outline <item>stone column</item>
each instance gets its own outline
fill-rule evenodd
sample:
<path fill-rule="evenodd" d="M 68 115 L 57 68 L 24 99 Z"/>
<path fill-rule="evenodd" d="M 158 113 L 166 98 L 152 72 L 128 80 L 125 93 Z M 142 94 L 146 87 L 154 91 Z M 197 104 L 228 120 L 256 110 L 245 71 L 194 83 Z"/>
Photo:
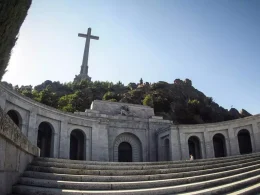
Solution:
<path fill-rule="evenodd" d="M 1 94 L 0 95 L 0 106 L 4 111 L 6 102 L 5 92 L 4 94 L 2 90 L 0 90 Z"/>
<path fill-rule="evenodd" d="M 101 122 L 93 124 L 92 129 L 92 159 L 90 160 L 97 161 L 109 161 L 109 154 L 108 135 L 108 122 Z"/>
<path fill-rule="evenodd" d="M 228 136 L 227 138 L 225 138 L 226 154 L 227 156 L 231 156 L 231 151 L 230 144 L 230 140 Z"/>
<path fill-rule="evenodd" d="M 51 148 L 53 152 L 53 153 L 52 157 L 57 158 L 59 158 L 60 146 L 60 136 L 61 128 L 61 124 L 57 127 L 60 127 L 54 131 L 52 137 L 53 135 L 52 142 L 52 148 Z"/>
<path fill-rule="evenodd" d="M 180 130 L 179 128 L 180 139 L 181 155 L 181 160 L 188 160 L 189 158 L 189 153 L 188 142 L 186 140 L 186 136 L 185 134 L 180 132 Z"/>
<path fill-rule="evenodd" d="M 204 135 L 205 145 L 205 149 L 206 153 L 204 158 L 214 158 L 215 156 L 214 151 L 214 147 L 212 138 L 210 137 L 210 133 L 205 130 L 204 131 Z"/>
<path fill-rule="evenodd" d="M 27 125 L 28 121 L 24 121 L 23 119 L 21 126 L 21 130 L 23 134 L 27 137 L 28 137 L 28 123 Z"/>
<path fill-rule="evenodd" d="M 31 110 L 29 116 L 28 134 L 28 138 L 32 144 L 37 146 L 37 141 L 38 131 L 38 127 L 36 127 L 37 114 L 35 110 Z"/>
<path fill-rule="evenodd" d="M 260 136 L 260 131 L 259 127 L 257 123 L 257 121 L 255 121 L 252 123 L 253 137 L 255 147 L 255 151 L 253 152 L 260 152 L 260 138 L 259 140 Z M 253 143 L 252 144 L 253 146 Z"/>
<path fill-rule="evenodd" d="M 239 155 L 239 153 L 240 155 L 238 142 L 237 135 L 235 135 L 235 133 L 234 129 L 232 125 L 230 125 L 228 129 L 229 140 L 230 146 L 231 155 Z"/>
<path fill-rule="evenodd" d="M 202 159 L 206 159 L 207 157 L 206 153 L 206 144 L 209 144 L 205 142 L 205 139 L 203 135 L 202 138 L 200 141 L 200 145 L 201 151 Z M 207 147 L 209 147 L 210 150 L 210 146 L 208 146 Z"/>
<path fill-rule="evenodd" d="M 180 140 L 179 129 L 175 128 L 177 127 L 172 126 L 170 130 L 170 160 L 181 160 L 181 147 Z"/>
<path fill-rule="evenodd" d="M 70 145 L 68 131 L 68 124 L 67 120 L 63 120 L 65 121 L 61 121 L 60 130 L 60 134 L 59 151 L 59 158 L 68 159 L 69 159 L 70 149 L 69 150 Z"/>

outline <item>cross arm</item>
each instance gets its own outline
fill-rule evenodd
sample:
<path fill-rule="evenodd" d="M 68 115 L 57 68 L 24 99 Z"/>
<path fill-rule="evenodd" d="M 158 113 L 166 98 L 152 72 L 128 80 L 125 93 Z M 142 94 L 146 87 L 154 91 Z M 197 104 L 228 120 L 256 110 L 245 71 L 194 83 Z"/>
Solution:
<path fill-rule="evenodd" d="M 92 39 L 99 40 L 99 38 L 100 37 L 96 36 L 91 35 L 90 38 Z"/>
<path fill-rule="evenodd" d="M 88 36 L 88 34 L 86 34 L 78 33 L 78 36 L 81 37 L 87 38 Z M 99 39 L 99 37 L 97 36 L 90 35 L 90 39 L 100 40 Z"/>
<path fill-rule="evenodd" d="M 78 34 L 79 37 L 84 37 L 85 38 L 89 35 L 85 34 L 79 33 Z"/>

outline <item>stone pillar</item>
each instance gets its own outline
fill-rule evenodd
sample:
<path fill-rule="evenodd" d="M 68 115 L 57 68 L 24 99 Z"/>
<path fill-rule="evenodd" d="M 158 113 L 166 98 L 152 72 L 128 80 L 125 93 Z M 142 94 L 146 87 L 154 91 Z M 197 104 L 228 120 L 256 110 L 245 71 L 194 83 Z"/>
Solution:
<path fill-rule="evenodd" d="M 257 121 L 254 121 L 252 124 L 253 137 L 255 148 L 254 152 L 260 152 L 260 138 L 259 140 L 260 134 L 260 130 L 258 126 Z"/>
<path fill-rule="evenodd" d="M 235 135 L 235 133 L 234 129 L 232 125 L 230 125 L 228 129 L 229 140 L 230 146 L 231 155 L 239 155 L 239 153 L 240 155 L 238 142 L 237 135 Z"/>
<path fill-rule="evenodd" d="M 28 132 L 28 138 L 32 144 L 37 146 L 37 141 L 38 131 L 38 127 L 36 127 L 37 113 L 33 110 L 32 110 L 29 115 L 29 119 Z"/>
<path fill-rule="evenodd" d="M 180 131 L 179 129 L 180 138 L 181 154 L 181 160 L 188 160 L 189 158 L 189 154 L 188 141 L 186 141 L 186 136 L 185 134 L 180 132 Z"/>
<path fill-rule="evenodd" d="M 59 125 L 59 129 L 57 129 L 53 132 L 52 137 L 53 135 L 52 140 L 52 148 L 51 148 L 53 152 L 53 153 L 52 157 L 57 158 L 59 158 L 60 146 L 60 135 L 61 125 Z"/>
<path fill-rule="evenodd" d="M 28 128 L 27 121 L 24 121 L 23 119 L 22 123 L 24 124 L 21 124 L 21 130 L 23 134 L 27 137 L 28 137 Z"/>
<path fill-rule="evenodd" d="M 206 159 L 207 157 L 206 153 L 206 144 L 209 144 L 205 142 L 205 139 L 203 135 L 202 138 L 200 141 L 201 155 L 202 159 Z M 210 150 L 210 146 L 208 146 L 207 147 L 209 147 L 209 151 Z"/>
<path fill-rule="evenodd" d="M 227 156 L 231 156 L 231 150 L 230 145 L 230 141 L 229 137 L 226 137 L 225 139 L 226 153 Z"/>
<path fill-rule="evenodd" d="M 109 154 L 108 135 L 108 123 L 106 122 L 102 122 L 100 121 L 99 123 L 93 124 L 92 129 L 92 159 L 90 160 L 95 161 L 109 161 Z"/>
<path fill-rule="evenodd" d="M 70 144 L 69 138 L 70 138 L 68 134 L 68 124 L 67 120 L 63 120 L 65 121 L 61 121 L 60 130 L 61 130 L 60 132 L 59 153 L 58 155 L 60 157 L 58 158 L 69 159 L 70 149 L 69 150 Z"/>
<path fill-rule="evenodd" d="M 204 158 L 213 158 L 215 157 L 214 148 L 213 141 L 211 137 L 210 136 L 209 131 L 208 133 L 205 129 L 204 131 L 204 135 L 205 147 L 205 151 L 206 153 Z"/>
<path fill-rule="evenodd" d="M 181 160 L 181 149 L 180 140 L 179 129 L 175 128 L 177 127 L 172 126 L 170 130 L 170 160 Z"/>
<path fill-rule="evenodd" d="M 6 99 L 6 95 L 4 91 L 0 89 L 0 109 L 1 107 L 4 111 L 5 109 Z"/>

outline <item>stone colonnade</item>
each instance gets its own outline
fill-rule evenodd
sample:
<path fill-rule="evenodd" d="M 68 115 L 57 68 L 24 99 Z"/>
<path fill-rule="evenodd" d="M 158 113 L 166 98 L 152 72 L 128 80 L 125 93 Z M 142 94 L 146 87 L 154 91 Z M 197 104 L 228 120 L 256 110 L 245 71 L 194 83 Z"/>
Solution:
<path fill-rule="evenodd" d="M 158 139 L 158 146 L 159 160 L 167 160 L 167 151 L 170 151 L 170 160 L 186 160 L 190 158 L 191 153 L 195 159 L 206 158 L 210 158 L 230 156 L 251 153 L 256 152 L 260 152 L 260 128 L 260 118 L 259 114 L 254 116 L 230 121 L 210 124 L 196 125 L 186 125 L 172 126 L 168 128 L 162 130 L 157 133 Z M 165 148 L 165 140 L 170 140 L 169 148 Z"/>
<path fill-rule="evenodd" d="M 258 115 L 236 120 L 210 124 L 190 125 L 182 125 L 176 126 L 170 121 L 157 117 L 153 116 L 147 119 L 135 117 L 107 115 L 99 113 L 93 109 L 85 113 L 74 114 L 62 112 L 34 101 L 19 94 L 10 89 L 0 85 L 0 106 L 21 130 L 24 135 L 35 145 L 41 148 L 41 156 L 48 157 L 71 159 L 101 161 L 151 161 L 174 160 L 185 160 L 189 158 L 190 153 L 196 158 L 210 158 L 243 154 L 247 153 L 260 151 L 260 115 Z"/>

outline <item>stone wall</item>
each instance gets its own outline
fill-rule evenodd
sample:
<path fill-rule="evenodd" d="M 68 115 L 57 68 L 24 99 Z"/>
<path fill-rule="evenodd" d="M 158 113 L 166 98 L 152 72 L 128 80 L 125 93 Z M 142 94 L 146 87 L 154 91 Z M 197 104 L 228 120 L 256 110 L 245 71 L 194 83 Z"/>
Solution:
<path fill-rule="evenodd" d="M 33 159 L 33 158 L 39 154 L 39 149 L 28 141 L 27 137 L 26 137 L 7 115 L 6 116 L 0 107 L 0 194 L 5 195 L 11 193 L 12 185 L 16 183 L 20 175 L 24 171 L 26 167 Z"/>
<path fill-rule="evenodd" d="M 129 115 L 140 118 L 145 118 L 147 119 L 152 117 L 153 115 L 154 117 L 154 111 L 152 107 L 146 106 L 133 104 L 116 102 L 111 102 L 98 100 L 94 100 L 91 106 L 91 109 L 97 111 L 98 111 L 101 113 L 109 115 L 121 115 L 122 106 L 127 106 L 127 107 L 129 110 Z"/>
<path fill-rule="evenodd" d="M 37 143 L 38 130 L 39 126 L 42 122 L 47 123 L 51 126 L 53 140 L 51 148 L 51 157 L 68 159 L 70 156 L 70 135 L 73 130 L 80 130 L 85 136 L 85 160 L 102 161 L 116 161 L 117 152 L 115 147 L 119 140 L 134 140 L 133 137 L 140 141 L 140 152 L 142 155 L 141 161 L 159 161 L 168 158 L 171 160 L 187 160 L 189 157 L 189 152 L 188 141 L 191 136 L 197 137 L 200 143 L 201 155 L 202 158 L 211 158 L 215 156 L 214 151 L 213 136 L 220 133 L 225 139 L 226 150 L 227 156 L 236 155 L 240 154 L 238 139 L 238 132 L 243 129 L 247 130 L 250 134 L 252 145 L 252 152 L 260 152 L 260 115 L 256 115 L 234 120 L 216 123 L 192 125 L 174 125 L 172 121 L 164 120 L 160 117 L 154 116 L 153 109 L 147 106 L 111 102 L 95 100 L 92 106 L 92 110 L 86 110 L 86 112 L 70 113 L 61 111 L 42 104 L 26 97 L 0 84 L 0 107 L 7 112 L 11 110 L 15 110 L 21 119 L 19 126 L 23 132 L 33 144 Z M 128 105 L 130 113 L 137 112 L 133 115 L 121 115 L 120 110 L 123 105 Z M 164 153 L 170 149 L 171 154 L 168 156 Z M 169 146 L 166 146 L 166 138 L 170 141 Z M 138 143 L 133 141 L 132 143 Z"/>

